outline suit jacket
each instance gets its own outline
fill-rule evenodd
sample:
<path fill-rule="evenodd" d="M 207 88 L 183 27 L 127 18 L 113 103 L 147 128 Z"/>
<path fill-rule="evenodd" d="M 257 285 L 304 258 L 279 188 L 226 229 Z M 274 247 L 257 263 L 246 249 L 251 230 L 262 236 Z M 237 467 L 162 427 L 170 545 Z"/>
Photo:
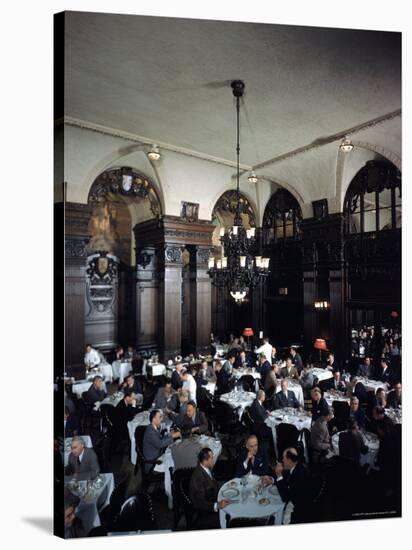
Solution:
<path fill-rule="evenodd" d="M 263 424 L 265 421 L 268 415 L 268 413 L 264 407 L 259 403 L 258 399 L 255 399 L 250 407 L 250 414 L 253 421 L 257 424 Z"/>
<path fill-rule="evenodd" d="M 312 420 L 315 421 L 321 416 L 326 416 L 329 409 L 328 405 L 326 401 L 322 396 L 318 402 L 316 402 L 312 400 Z"/>
<path fill-rule="evenodd" d="M 398 398 L 395 391 L 393 390 L 387 394 L 387 403 L 389 408 L 398 408 L 402 406 L 402 397 Z"/>
<path fill-rule="evenodd" d="M 199 388 L 208 384 L 208 380 L 201 375 L 197 374 L 194 378 L 196 383 L 197 388 Z"/>
<path fill-rule="evenodd" d="M 119 385 L 119 391 L 123 391 L 126 389 L 131 389 L 134 393 L 139 394 L 143 394 L 143 391 L 142 386 L 139 380 L 135 379 L 132 386 L 127 386 L 127 387 L 122 384 Z"/>
<path fill-rule="evenodd" d="M 173 438 L 170 436 L 161 434 L 160 430 L 158 430 L 150 423 L 146 428 L 143 439 L 143 454 L 145 459 L 150 461 L 155 460 L 162 454 L 163 450 L 167 447 L 173 442 Z"/>
<path fill-rule="evenodd" d="M 271 363 L 270 365 L 269 361 L 265 361 L 263 364 L 259 364 L 256 369 L 260 374 L 261 375 L 261 379 L 263 386 L 265 383 L 267 374 L 271 371 Z"/>
<path fill-rule="evenodd" d="M 312 426 L 310 434 L 311 442 L 313 448 L 318 451 L 326 451 L 330 449 L 330 436 L 327 424 L 323 418 L 318 418 Z"/>
<path fill-rule="evenodd" d="M 345 392 L 343 391 L 346 391 L 346 387 L 345 383 L 341 380 L 339 382 L 336 388 L 335 380 L 336 379 L 332 378 L 327 382 L 326 386 L 328 390 L 329 389 Z"/>
<path fill-rule="evenodd" d="M 297 352 L 293 360 L 295 367 L 297 370 L 299 374 L 303 369 L 303 361 L 301 355 Z"/>
<path fill-rule="evenodd" d="M 379 380 L 390 385 L 392 384 L 392 374 L 389 368 L 388 368 L 384 371 L 381 369 Z"/>
<path fill-rule="evenodd" d="M 229 392 L 229 382 L 230 376 L 224 368 L 221 368 L 219 372 L 217 372 L 216 377 L 216 381 L 215 394 L 221 395 L 222 394 Z"/>
<path fill-rule="evenodd" d="M 291 369 L 289 373 L 287 367 L 283 367 L 281 370 L 281 377 L 284 378 L 290 378 L 299 379 L 299 376 L 298 371 L 295 366 L 294 368 L 293 366 Z"/>
<path fill-rule="evenodd" d="M 66 476 L 67 475 L 77 474 L 77 478 L 80 480 L 86 480 L 93 479 L 99 474 L 100 470 L 96 455 L 94 449 L 84 447 L 83 456 L 79 465 L 78 460 L 72 453 L 69 454 L 68 463 L 65 469 Z"/>
<path fill-rule="evenodd" d="M 86 403 L 90 405 L 94 405 L 97 401 L 101 401 L 106 397 L 107 393 L 103 390 L 97 390 L 94 385 L 93 383 L 89 388 L 86 393 L 85 398 Z"/>
<path fill-rule="evenodd" d="M 191 439 L 187 438 L 176 444 L 171 447 L 171 451 L 174 464 L 174 469 L 176 470 L 184 468 L 195 468 L 198 463 L 198 455 L 203 446 L 200 443 L 196 442 Z"/>
<path fill-rule="evenodd" d="M 266 392 L 272 389 L 277 387 L 277 383 L 279 379 L 279 378 L 274 371 L 270 370 L 267 374 L 266 376 L 264 388 Z"/>
<path fill-rule="evenodd" d="M 310 501 L 311 493 L 311 481 L 309 472 L 304 465 L 298 462 L 294 468 L 292 473 L 288 472 L 284 473 L 283 479 L 274 481 L 278 489 L 278 490 L 283 502 L 292 502 L 294 506 L 294 514 L 305 512 Z"/>
<path fill-rule="evenodd" d="M 365 414 L 363 410 L 359 407 L 357 411 L 355 412 L 354 412 L 350 410 L 349 415 L 350 419 L 351 417 L 355 419 L 360 429 L 361 428 L 365 428 L 367 419 Z"/>
<path fill-rule="evenodd" d="M 367 454 L 368 448 L 365 444 L 362 435 L 359 431 L 346 430 L 339 434 L 339 456 L 354 461 L 355 463 L 359 463 L 361 453 L 362 454 Z"/>
<path fill-rule="evenodd" d="M 155 407 L 161 409 L 169 408 L 169 410 L 176 411 L 178 403 L 177 394 L 172 392 L 171 397 L 167 398 L 164 392 L 164 387 L 160 387 L 157 392 L 154 399 Z"/>
<path fill-rule="evenodd" d="M 117 405 L 115 411 L 116 411 L 115 420 L 117 428 L 122 434 L 124 438 L 128 439 L 128 432 L 127 423 L 134 418 L 137 413 L 137 408 L 130 405 L 126 405 L 126 404 L 123 398 Z"/>
<path fill-rule="evenodd" d="M 189 487 L 189 497 L 192 502 L 194 509 L 200 512 L 214 512 L 214 503 L 217 502 L 218 489 L 218 485 L 215 479 L 207 474 L 201 465 L 198 464 L 191 477 Z"/>
<path fill-rule="evenodd" d="M 299 403 L 294 393 L 290 389 L 287 392 L 287 398 L 282 391 L 276 393 L 274 397 L 274 408 L 276 409 L 288 407 L 299 408 Z"/>
<path fill-rule="evenodd" d="M 254 475 L 262 476 L 263 475 L 270 475 L 271 473 L 267 456 L 266 452 L 262 449 L 259 449 L 254 459 L 253 464 L 251 459 L 247 464 L 247 466 L 245 469 L 244 463 L 247 457 L 248 452 L 246 448 L 243 447 L 237 460 L 235 476 L 240 478 L 250 472 Z"/>
<path fill-rule="evenodd" d="M 251 368 L 255 365 L 253 365 L 253 361 L 251 359 L 247 354 L 245 358 L 245 363 L 243 364 L 240 357 L 237 358 L 234 365 L 235 368 Z"/>
<path fill-rule="evenodd" d="M 65 427 L 65 437 L 72 437 L 78 433 L 79 433 L 80 429 L 80 425 L 79 420 L 76 414 L 72 413 L 70 413 L 67 418 L 66 420 Z"/>
<path fill-rule="evenodd" d="M 357 376 L 363 377 L 370 378 L 371 374 L 371 367 L 370 365 L 360 364 L 357 371 Z"/>
<path fill-rule="evenodd" d="M 187 414 L 180 415 L 176 421 L 176 423 L 183 433 L 190 433 L 193 427 L 198 427 L 199 431 L 196 433 L 205 434 L 208 430 L 208 422 L 205 414 L 201 411 L 197 409 L 194 422 Z"/>
<path fill-rule="evenodd" d="M 175 370 L 174 370 L 171 377 L 171 383 L 174 390 L 177 390 L 183 386 L 183 382 L 180 377 L 179 373 Z"/>

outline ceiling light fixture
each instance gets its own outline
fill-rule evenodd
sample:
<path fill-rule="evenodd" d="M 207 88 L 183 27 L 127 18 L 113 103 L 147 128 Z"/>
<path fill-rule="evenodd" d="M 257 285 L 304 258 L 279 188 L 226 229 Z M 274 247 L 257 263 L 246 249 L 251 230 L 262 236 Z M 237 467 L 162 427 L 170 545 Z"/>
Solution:
<path fill-rule="evenodd" d="M 342 141 L 340 145 L 340 150 L 346 153 L 350 152 L 352 151 L 354 147 L 350 139 L 346 136 Z"/>
<path fill-rule="evenodd" d="M 258 252 L 255 236 L 255 228 L 245 229 L 241 214 L 239 181 L 240 175 L 239 158 L 240 154 L 239 135 L 239 122 L 240 100 L 244 93 L 245 83 L 240 80 L 235 80 L 231 84 L 233 94 L 236 98 L 237 128 L 237 141 L 236 145 L 237 161 L 237 184 L 236 195 L 237 201 L 233 225 L 226 234 L 223 226 L 220 231 L 221 253 L 221 259 L 209 258 L 208 271 L 213 285 L 220 287 L 227 287 L 231 295 L 237 303 L 241 303 L 251 288 L 263 285 L 269 273 L 269 258 L 253 255 Z"/>
<path fill-rule="evenodd" d="M 155 161 L 159 160 L 161 155 L 160 152 L 158 145 L 154 144 L 153 145 L 151 149 L 147 154 L 147 155 L 150 160 Z"/>
<path fill-rule="evenodd" d="M 258 179 L 258 177 L 256 175 L 254 170 L 251 170 L 248 176 L 248 181 L 251 183 L 257 183 Z"/>

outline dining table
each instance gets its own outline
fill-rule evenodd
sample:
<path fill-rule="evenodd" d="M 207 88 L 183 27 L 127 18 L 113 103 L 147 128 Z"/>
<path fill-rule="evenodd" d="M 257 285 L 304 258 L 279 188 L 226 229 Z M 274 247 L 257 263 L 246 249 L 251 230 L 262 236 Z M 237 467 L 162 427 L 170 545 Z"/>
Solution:
<path fill-rule="evenodd" d="M 112 363 L 113 377 L 115 380 L 118 379 L 120 385 L 126 377 L 132 370 L 132 364 L 131 360 L 117 360 Z"/>
<path fill-rule="evenodd" d="M 381 388 L 388 392 L 388 387 L 387 383 L 377 380 L 371 379 L 364 377 L 356 377 L 353 381 L 353 387 L 355 387 L 356 383 L 361 382 L 367 391 L 373 391 L 375 394 L 379 388 Z"/>
<path fill-rule="evenodd" d="M 362 430 L 360 430 L 362 434 L 365 445 L 368 447 L 368 453 L 360 455 L 360 466 L 369 465 L 369 468 L 376 469 L 376 461 L 379 450 L 380 444 L 379 438 L 376 434 Z M 342 432 L 337 432 L 332 437 L 332 447 L 334 455 L 339 455 L 339 437 Z"/>
<path fill-rule="evenodd" d="M 271 428 L 274 446 L 278 456 L 277 439 L 277 426 L 283 423 L 294 425 L 302 435 L 302 429 L 311 430 L 312 419 L 311 415 L 307 411 L 290 408 L 282 408 L 271 411 L 265 421 L 266 425 Z M 302 437 L 303 446 L 306 459 L 308 459 L 308 451 L 304 437 Z"/>
<path fill-rule="evenodd" d="M 244 411 L 247 407 L 251 406 L 253 402 L 256 398 L 256 394 L 253 392 L 249 392 L 242 390 L 238 390 L 235 386 L 235 389 L 228 393 L 220 395 L 220 400 L 224 402 L 229 404 L 230 406 L 238 411 L 239 419 L 241 419 Z"/>
<path fill-rule="evenodd" d="M 331 390 L 329 391 L 325 391 L 323 395 L 324 398 L 329 406 L 333 406 L 332 405 L 334 401 L 345 402 L 349 405 L 350 405 L 350 397 L 349 397 L 343 392 L 342 392 L 335 390 Z"/>
<path fill-rule="evenodd" d="M 235 478 L 227 482 L 220 488 L 217 499 L 219 501 L 225 499 L 230 500 L 230 504 L 219 510 L 219 520 L 221 528 L 226 528 L 229 521 L 236 518 L 265 518 L 274 517 L 274 524 L 277 525 L 284 523 L 285 517 L 289 519 L 285 520 L 290 523 L 290 513 L 293 506 L 290 502 L 288 514 L 285 514 L 286 504 L 282 500 L 277 489 L 276 485 L 269 485 L 263 488 L 260 477 L 249 473 L 241 478 Z"/>
<path fill-rule="evenodd" d="M 314 376 L 314 378 L 317 378 L 319 382 L 333 378 L 333 373 L 330 369 L 324 368 L 315 367 L 308 370 Z"/>
<path fill-rule="evenodd" d="M 82 379 L 84 380 L 79 380 L 72 384 L 72 391 L 79 399 L 81 398 L 83 393 L 89 389 L 92 384 L 92 380 L 88 379 Z M 103 380 L 103 385 L 102 389 L 106 392 L 106 384 Z"/>

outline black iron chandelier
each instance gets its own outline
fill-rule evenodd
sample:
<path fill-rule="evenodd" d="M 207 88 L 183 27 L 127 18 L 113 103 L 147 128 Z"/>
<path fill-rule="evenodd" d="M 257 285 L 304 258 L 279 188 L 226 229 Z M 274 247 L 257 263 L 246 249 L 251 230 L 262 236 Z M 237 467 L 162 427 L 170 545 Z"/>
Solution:
<path fill-rule="evenodd" d="M 240 201 L 239 178 L 240 173 L 239 164 L 240 149 L 239 140 L 239 121 L 240 99 L 244 95 L 245 83 L 240 80 L 231 81 L 231 87 L 236 100 L 237 130 L 237 142 L 236 146 L 237 162 L 237 201 L 233 227 L 226 233 L 224 228 L 220 229 L 221 259 L 209 258 L 208 271 L 213 285 L 228 288 L 232 297 L 238 302 L 242 302 L 250 289 L 263 284 L 269 273 L 269 258 L 254 255 L 256 247 L 255 228 L 248 229 L 244 227 L 240 211 Z"/>

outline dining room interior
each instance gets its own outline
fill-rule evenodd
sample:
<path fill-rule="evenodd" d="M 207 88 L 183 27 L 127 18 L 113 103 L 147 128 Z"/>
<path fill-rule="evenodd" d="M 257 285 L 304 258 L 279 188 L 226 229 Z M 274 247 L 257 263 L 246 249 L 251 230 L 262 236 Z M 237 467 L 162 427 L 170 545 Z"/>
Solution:
<path fill-rule="evenodd" d="M 55 15 L 54 196 L 56 322 L 54 385 L 55 534 L 67 538 L 264 526 L 268 529 L 284 525 L 401 516 L 402 352 L 401 248 L 402 192 L 401 33 L 394 32 L 68 11 Z"/>

